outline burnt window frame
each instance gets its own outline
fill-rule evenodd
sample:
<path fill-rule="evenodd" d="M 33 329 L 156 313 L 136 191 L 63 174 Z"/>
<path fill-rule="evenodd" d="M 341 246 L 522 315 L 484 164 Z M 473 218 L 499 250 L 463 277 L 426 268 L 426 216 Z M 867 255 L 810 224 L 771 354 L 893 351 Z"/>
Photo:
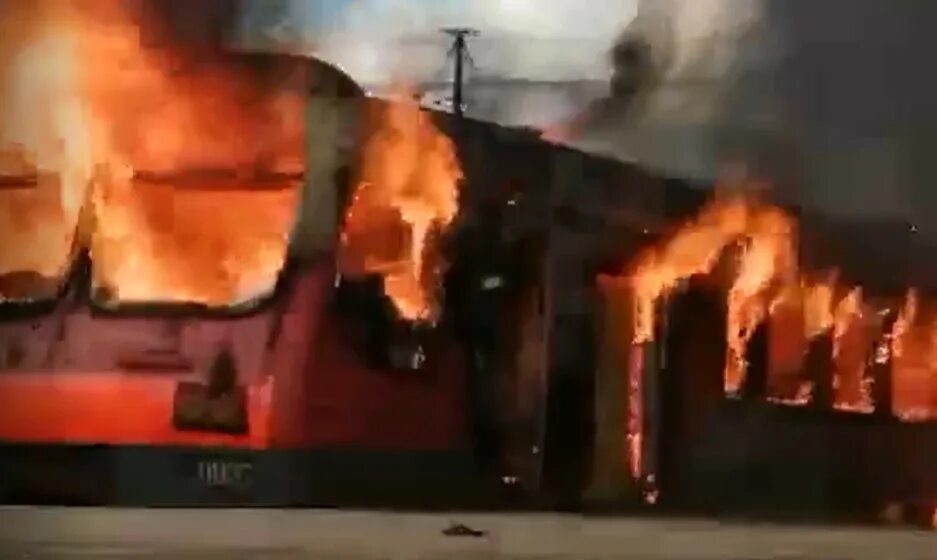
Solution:
<path fill-rule="evenodd" d="M 67 260 L 68 264 L 63 274 L 58 278 L 58 288 L 54 295 L 34 298 L 16 298 L 12 299 L 0 298 L 0 324 L 47 316 L 51 316 L 70 296 L 82 276 L 84 267 L 86 267 L 86 250 L 80 245 L 78 223 L 76 223 L 74 235 L 72 242 L 73 248 Z"/>
<path fill-rule="evenodd" d="M 130 317 L 190 317 L 194 319 L 232 319 L 260 314 L 275 306 L 281 298 L 280 294 L 290 292 L 282 287 L 292 283 L 296 267 L 291 256 L 291 242 L 287 241 L 284 247 L 284 261 L 268 289 L 246 302 L 234 305 L 211 305 L 194 302 L 161 301 L 104 303 L 97 297 L 91 281 L 94 263 L 88 247 L 76 245 L 70 260 L 70 265 L 62 278 L 60 287 L 54 296 L 32 300 L 20 299 L 12 300 L 0 299 L 0 323 L 50 315 L 64 303 L 88 308 L 93 317 L 125 318 Z M 300 70 L 305 71 L 306 97 L 312 94 L 308 76 L 314 76 L 319 66 L 331 66 L 321 61 L 296 55 L 252 52 L 225 53 L 225 58 L 244 66 L 255 66 L 267 60 L 280 65 L 272 70 L 276 72 L 288 67 L 292 73 L 283 73 L 290 79 Z M 339 80 L 344 90 L 354 90 L 357 85 L 343 73 Z M 304 182 L 305 170 L 299 180 Z M 297 199 L 295 211 L 301 202 Z"/>
<path fill-rule="evenodd" d="M 127 302 L 110 305 L 104 304 L 98 299 L 90 283 L 91 268 L 88 267 L 85 288 L 77 292 L 75 300 L 79 305 L 87 307 L 94 318 L 188 318 L 198 320 L 224 320 L 244 318 L 260 315 L 276 309 L 281 302 L 292 295 L 291 288 L 298 273 L 295 260 L 290 257 L 288 247 L 285 260 L 269 290 L 263 294 L 244 303 L 236 305 L 221 306 L 190 302 L 153 301 L 147 302 Z"/>
<path fill-rule="evenodd" d="M 291 264 L 291 251 L 292 243 L 289 238 L 284 245 L 283 263 L 267 289 L 247 301 L 236 304 L 222 305 L 213 305 L 204 303 L 164 300 L 154 300 L 143 302 L 114 300 L 112 304 L 98 296 L 98 292 L 106 287 L 94 287 L 92 281 L 94 262 L 89 249 L 83 249 L 87 270 L 82 272 L 88 276 L 83 279 L 85 284 L 77 295 L 77 301 L 91 309 L 93 316 L 116 317 L 143 316 L 153 317 L 160 316 L 172 317 L 187 316 L 195 318 L 236 318 L 257 314 L 272 304 L 272 300 L 281 289 L 284 273 L 296 267 Z M 305 173 L 300 175 L 294 174 L 285 174 L 257 175 L 262 179 L 276 178 L 299 182 L 301 192 L 305 181 Z M 202 170 L 203 175 L 227 178 L 233 174 L 209 170 Z M 291 210 L 295 215 L 300 205 L 302 192 Z M 163 177 L 148 177 L 148 180 L 165 181 Z"/>

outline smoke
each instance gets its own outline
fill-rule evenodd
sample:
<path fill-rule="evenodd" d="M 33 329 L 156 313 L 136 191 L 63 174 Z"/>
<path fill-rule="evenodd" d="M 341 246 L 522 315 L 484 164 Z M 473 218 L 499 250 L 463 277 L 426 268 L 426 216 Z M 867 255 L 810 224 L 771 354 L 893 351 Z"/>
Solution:
<path fill-rule="evenodd" d="M 742 162 L 752 172 L 772 181 L 776 199 L 834 219 L 887 222 L 897 229 L 914 227 L 916 243 L 937 244 L 937 224 L 930 218 L 937 210 L 937 169 L 931 156 L 937 135 L 937 80 L 929 69 L 929 55 L 937 45 L 930 23 L 937 14 L 937 3 L 900 0 L 885 3 L 874 0 L 642 0 L 634 22 L 620 38 L 616 48 L 613 95 L 591 106 L 577 122 L 575 144 L 580 148 L 640 162 L 665 174 L 713 181 L 721 175 L 726 162 Z"/>
<path fill-rule="evenodd" d="M 751 87 L 772 81 L 765 73 L 773 71 L 780 51 L 771 31 L 765 24 L 763 0 L 740 2 L 725 0 L 644 0 L 639 5 L 636 17 L 618 38 L 612 52 L 611 94 L 593 104 L 576 120 L 572 135 L 578 147 L 640 162 L 672 175 L 712 180 L 720 173 L 720 165 L 736 141 L 716 137 L 731 129 L 757 129 L 776 119 L 778 106 L 771 91 L 753 91 Z"/>

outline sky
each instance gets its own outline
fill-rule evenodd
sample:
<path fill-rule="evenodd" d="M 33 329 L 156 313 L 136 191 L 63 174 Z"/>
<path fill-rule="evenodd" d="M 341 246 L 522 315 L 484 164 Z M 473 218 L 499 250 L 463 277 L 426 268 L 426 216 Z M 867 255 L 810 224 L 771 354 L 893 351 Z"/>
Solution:
<path fill-rule="evenodd" d="M 396 78 L 418 81 L 438 80 L 446 64 L 446 54 L 449 41 L 439 30 L 445 27 L 473 27 L 482 33 L 470 43 L 472 55 L 478 74 L 494 77 L 533 80 L 567 80 L 606 79 L 608 74 L 607 53 L 618 35 L 634 17 L 638 0 L 422 0 L 271 0 L 267 2 L 245 2 L 246 20 L 254 32 L 263 31 L 284 46 L 314 54 L 340 67 L 361 84 L 377 84 Z"/>

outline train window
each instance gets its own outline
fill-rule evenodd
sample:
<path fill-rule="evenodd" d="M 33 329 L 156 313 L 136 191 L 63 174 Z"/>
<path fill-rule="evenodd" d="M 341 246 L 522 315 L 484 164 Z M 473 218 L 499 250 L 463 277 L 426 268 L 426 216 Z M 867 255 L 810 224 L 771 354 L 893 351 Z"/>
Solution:
<path fill-rule="evenodd" d="M 94 226 L 90 237 L 92 300 L 96 305 L 110 308 L 162 305 L 195 305 L 218 309 L 243 308 L 271 293 L 284 263 L 302 189 L 305 166 L 305 130 L 306 88 L 302 61 L 280 61 L 258 56 L 238 56 L 176 68 L 172 51 L 145 52 L 117 43 L 102 45 L 100 55 L 126 55 L 133 63 L 127 72 L 113 67 L 114 80 L 95 84 L 91 104 L 100 112 L 109 150 L 106 171 L 97 174 L 91 199 Z"/>
<path fill-rule="evenodd" d="M 95 228 L 91 242 L 93 299 L 96 304 L 111 307 L 139 304 L 194 304 L 218 308 L 241 306 L 258 300 L 272 292 L 285 260 L 289 236 L 302 186 L 302 177 L 282 174 L 242 179 L 223 173 L 188 173 L 165 176 L 140 174 L 131 181 L 99 185 L 95 195 Z"/>
<path fill-rule="evenodd" d="M 34 176 L 16 173 L 0 175 L 0 286 L 0 303 L 25 303 L 55 299 L 64 282 L 72 265 L 79 212 L 69 210 L 63 199 L 58 176 Z"/>

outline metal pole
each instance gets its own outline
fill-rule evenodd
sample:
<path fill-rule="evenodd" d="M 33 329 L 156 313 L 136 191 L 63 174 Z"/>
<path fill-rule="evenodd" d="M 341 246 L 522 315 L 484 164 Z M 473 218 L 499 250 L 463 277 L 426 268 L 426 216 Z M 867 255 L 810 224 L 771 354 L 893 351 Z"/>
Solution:
<path fill-rule="evenodd" d="M 460 32 L 456 35 L 454 47 L 455 53 L 455 64 L 453 90 L 453 96 L 454 112 L 459 118 L 463 118 L 463 58 L 465 50 L 465 34 Z"/>
<path fill-rule="evenodd" d="M 465 57 L 467 54 L 467 47 L 466 36 L 478 36 L 478 31 L 466 28 L 443 29 L 443 32 L 454 38 L 454 43 L 451 51 L 454 56 L 454 74 L 452 96 L 453 108 L 453 112 L 458 118 L 463 118 L 463 95 L 464 67 Z"/>

